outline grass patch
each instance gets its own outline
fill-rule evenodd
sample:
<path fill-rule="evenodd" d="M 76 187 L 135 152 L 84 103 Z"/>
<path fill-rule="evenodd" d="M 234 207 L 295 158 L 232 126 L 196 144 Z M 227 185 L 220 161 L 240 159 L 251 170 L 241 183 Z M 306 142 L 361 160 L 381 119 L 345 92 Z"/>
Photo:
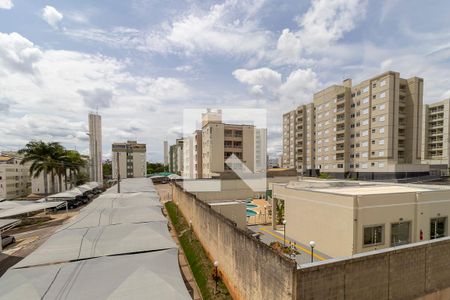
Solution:
<path fill-rule="evenodd" d="M 180 213 L 178 213 L 176 205 L 172 202 L 168 201 L 165 205 L 172 223 L 175 228 L 179 240 L 194 276 L 203 298 L 204 299 L 232 299 L 224 283 L 220 279 L 218 285 L 218 292 L 214 295 L 215 286 L 215 282 L 213 279 L 213 274 L 214 266 L 207 256 L 201 244 L 194 233 L 190 230 L 189 225 Z"/>

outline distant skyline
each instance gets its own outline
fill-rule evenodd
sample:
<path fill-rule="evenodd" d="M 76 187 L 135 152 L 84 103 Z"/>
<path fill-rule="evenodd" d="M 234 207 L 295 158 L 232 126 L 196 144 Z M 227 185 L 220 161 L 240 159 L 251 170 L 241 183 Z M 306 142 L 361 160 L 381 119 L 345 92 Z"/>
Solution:
<path fill-rule="evenodd" d="M 375 1 L 341 0 L 283 1 L 245 0 L 206 1 L 178 0 L 154 1 L 139 0 L 123 1 L 50 1 L 0 0 L 0 150 L 16 150 L 32 139 L 61 142 L 65 146 L 88 155 L 88 112 L 98 110 L 103 122 L 103 158 L 111 157 L 111 143 L 132 140 L 147 144 L 148 161 L 163 162 L 163 140 L 172 144 L 181 136 L 183 109 L 202 108 L 268 108 L 268 154 L 272 155 L 281 153 L 282 114 L 300 104 L 310 102 L 314 92 L 331 84 L 340 83 L 344 78 L 351 77 L 354 83 L 387 70 L 399 71 L 402 77 L 420 76 L 425 80 L 424 103 L 430 103 L 450 97 L 450 20 L 447 16 L 450 6 L 448 1 L 423 2 L 418 0 L 406 1 L 395 0 Z"/>

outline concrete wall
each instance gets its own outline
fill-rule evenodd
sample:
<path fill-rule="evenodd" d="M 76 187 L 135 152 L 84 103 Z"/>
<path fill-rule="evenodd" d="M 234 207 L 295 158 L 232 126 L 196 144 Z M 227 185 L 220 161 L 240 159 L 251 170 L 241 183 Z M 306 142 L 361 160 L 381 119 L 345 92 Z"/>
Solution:
<path fill-rule="evenodd" d="M 450 283 L 450 237 L 438 240 L 423 242 L 417 244 L 382 250 L 356 255 L 351 258 L 328 262 L 306 265 L 297 270 L 297 299 L 413 299 L 419 297 L 423 299 L 448 299 Z"/>
<path fill-rule="evenodd" d="M 280 255 L 269 247 L 238 228 L 231 221 L 212 209 L 210 205 L 198 199 L 192 194 L 184 192 L 180 186 L 173 184 L 173 200 L 178 203 L 181 212 L 187 220 L 192 220 L 192 226 L 195 233 L 212 260 L 218 260 L 223 279 L 234 299 L 295 299 L 296 284 L 295 273 L 296 267 L 295 263 L 286 257 Z"/>

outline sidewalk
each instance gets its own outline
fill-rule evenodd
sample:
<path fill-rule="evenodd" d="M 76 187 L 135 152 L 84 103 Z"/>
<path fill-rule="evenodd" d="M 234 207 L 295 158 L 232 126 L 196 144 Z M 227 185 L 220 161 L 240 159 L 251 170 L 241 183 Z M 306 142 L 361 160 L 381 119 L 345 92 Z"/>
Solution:
<path fill-rule="evenodd" d="M 283 230 L 273 230 L 270 225 L 252 225 L 247 228 L 254 232 L 261 233 L 261 241 L 269 245 L 273 242 L 277 241 L 283 243 L 284 239 Z M 294 242 L 297 250 L 300 254 L 296 256 L 296 260 L 298 265 L 302 264 L 311 263 L 311 249 L 309 245 L 305 245 L 301 243 L 286 236 L 286 245 L 289 245 L 290 242 Z M 315 249 L 314 250 L 314 262 L 322 261 L 331 258 L 331 257 Z"/>

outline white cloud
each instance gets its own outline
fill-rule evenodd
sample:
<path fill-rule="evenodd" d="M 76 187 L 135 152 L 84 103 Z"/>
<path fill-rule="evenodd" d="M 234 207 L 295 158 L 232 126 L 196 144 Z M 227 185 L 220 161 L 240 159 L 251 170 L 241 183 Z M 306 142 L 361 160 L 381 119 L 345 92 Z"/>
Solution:
<path fill-rule="evenodd" d="M 344 34 L 354 29 L 357 23 L 364 18 L 366 12 L 367 0 L 313 0 L 311 5 L 307 12 L 302 16 L 298 18 L 299 29 L 295 31 L 285 28 L 277 41 L 277 50 L 274 55 L 273 61 L 277 64 L 289 64 L 298 62 L 301 57 L 325 50 L 331 45 L 342 38 Z"/>
<path fill-rule="evenodd" d="M 14 32 L 10 34 L 0 33 L 0 76 L 12 73 L 20 72 L 23 73 L 34 73 L 36 70 L 35 63 L 41 58 L 42 54 L 41 50 L 28 40 L 19 34 Z"/>
<path fill-rule="evenodd" d="M 250 86 L 253 93 L 259 94 L 263 93 L 263 89 L 266 89 L 275 93 L 279 88 L 281 84 L 281 74 L 269 68 L 261 68 L 259 69 L 250 70 L 244 69 L 238 69 L 233 72 L 234 77 L 241 82 L 246 84 Z"/>
<path fill-rule="evenodd" d="M 65 29 L 65 34 L 78 39 L 87 39 L 102 42 L 112 47 L 118 47 L 147 52 L 166 54 L 170 53 L 184 55 L 209 54 L 238 55 L 252 55 L 252 58 L 262 58 L 265 47 L 271 42 L 271 34 L 267 31 L 259 29 L 255 14 L 264 4 L 264 0 L 227 0 L 223 3 L 211 6 L 208 11 L 193 8 L 186 14 L 176 17 L 172 21 L 162 24 L 156 29 L 148 32 L 132 28 L 116 27 L 105 30 L 96 28 L 80 29 Z"/>
<path fill-rule="evenodd" d="M 269 96 L 269 92 L 273 96 L 277 97 L 282 102 L 296 100 L 297 103 L 306 103 L 312 101 L 312 93 L 319 87 L 320 83 L 315 73 L 310 69 L 298 69 L 290 73 L 288 77 L 283 82 L 281 74 L 269 68 L 262 68 L 253 70 L 239 69 L 234 71 L 233 74 L 237 80 L 250 86 L 250 92 L 263 96 Z"/>
<path fill-rule="evenodd" d="M 0 68 L 3 72 L 0 76 L 0 104 L 5 105 L 0 123 L 1 149 L 20 149 L 30 138 L 59 141 L 70 147 L 76 147 L 83 152 L 88 147 L 84 134 L 86 130 L 87 113 L 98 108 L 103 118 L 104 150 L 109 149 L 112 142 L 132 138 L 151 144 L 166 132 L 165 123 L 180 118 L 174 113 L 181 110 L 180 106 L 176 106 L 174 101 L 167 107 L 167 101 L 175 99 L 184 104 L 186 100 L 192 93 L 191 89 L 179 78 L 140 76 L 131 74 L 127 70 L 128 66 L 126 61 L 122 61 L 103 55 L 60 50 L 41 50 L 30 41 L 17 33 L 9 34 L 0 34 Z M 37 53 L 32 60 L 21 58 L 25 53 Z"/>
<path fill-rule="evenodd" d="M 6 10 L 12 9 L 14 5 L 12 1 L 10 0 L 0 0 L 0 9 L 8 9 Z"/>
<path fill-rule="evenodd" d="M 52 6 L 46 5 L 42 10 L 42 18 L 50 25 L 54 28 L 57 28 L 58 24 L 63 18 L 63 14 L 61 13 Z"/>

